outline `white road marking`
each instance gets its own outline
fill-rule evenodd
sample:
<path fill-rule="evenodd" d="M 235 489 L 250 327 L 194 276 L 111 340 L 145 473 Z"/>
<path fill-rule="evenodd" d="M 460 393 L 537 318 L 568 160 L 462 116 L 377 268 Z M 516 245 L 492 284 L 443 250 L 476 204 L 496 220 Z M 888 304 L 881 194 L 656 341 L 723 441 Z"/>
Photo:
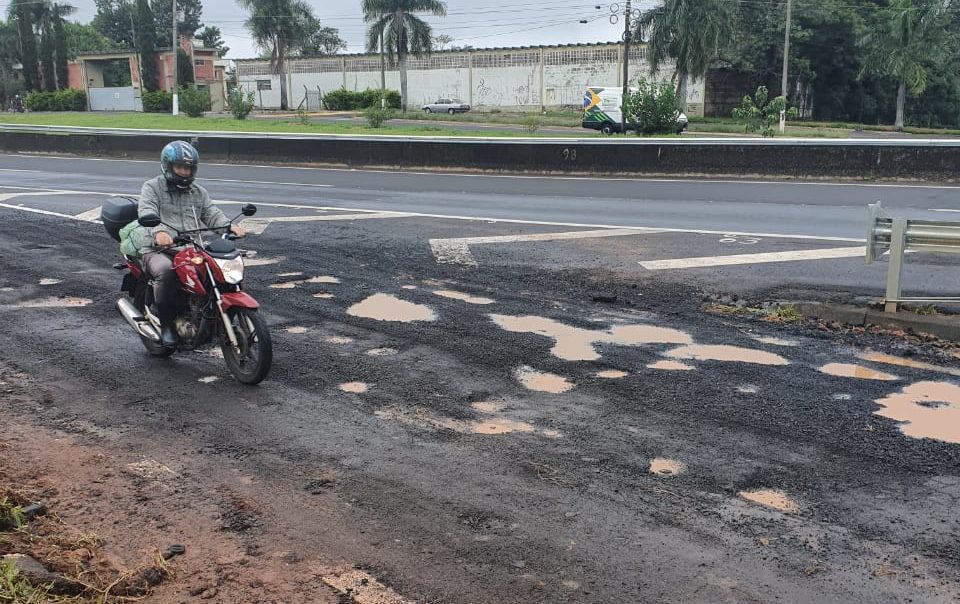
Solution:
<path fill-rule="evenodd" d="M 255 234 L 262 234 L 269 225 L 276 222 L 305 222 L 328 221 L 345 221 L 367 219 L 377 219 L 400 218 L 411 216 L 407 214 L 392 212 L 373 212 L 371 213 L 345 214 L 331 215 L 289 216 L 262 218 L 249 218 L 241 221 L 242 226 L 249 232 Z"/>
<path fill-rule="evenodd" d="M 781 262 L 805 260 L 814 260 L 863 256 L 867 253 L 865 247 L 855 247 L 853 248 L 837 248 L 780 252 L 719 256 L 660 260 L 656 261 L 638 262 L 641 266 L 649 270 L 686 269 L 691 268 Z"/>
<path fill-rule="evenodd" d="M 960 212 L 960 209 L 955 209 L 937 208 L 933 208 L 935 209 L 930 209 L 927 211 L 940 212 L 956 212 L 954 213 Z"/>
<path fill-rule="evenodd" d="M 438 263 L 460 264 L 467 266 L 478 266 L 469 248 L 470 245 L 484 244 L 568 240 L 605 237 L 635 235 L 642 233 L 654 233 L 659 231 L 655 229 L 637 228 L 623 228 L 555 233 L 545 233 L 522 235 L 440 239 L 433 239 L 429 241 L 434 257 Z"/>
<path fill-rule="evenodd" d="M 101 211 L 101 207 L 97 207 L 76 215 L 73 217 L 77 220 L 91 222 L 96 222 L 100 220 Z"/>
<path fill-rule="evenodd" d="M 202 178 L 202 181 L 224 182 L 231 183 L 257 184 L 291 186 L 308 187 L 331 187 L 334 185 L 326 184 L 313 184 L 307 183 L 285 182 L 260 181 L 248 180 L 222 179 L 218 178 Z"/>
<path fill-rule="evenodd" d="M 8 204 L 0 203 L 0 208 L 4 208 L 39 214 L 59 217 L 73 219 L 74 216 L 61 213 L 43 210 Z"/>

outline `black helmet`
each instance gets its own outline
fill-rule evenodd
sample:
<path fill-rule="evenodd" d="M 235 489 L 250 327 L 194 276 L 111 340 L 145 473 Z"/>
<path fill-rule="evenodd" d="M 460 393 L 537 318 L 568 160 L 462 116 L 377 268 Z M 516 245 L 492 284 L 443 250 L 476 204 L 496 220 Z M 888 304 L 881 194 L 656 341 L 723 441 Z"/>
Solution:
<path fill-rule="evenodd" d="M 186 189 L 190 187 L 195 178 L 199 162 L 199 155 L 196 149 L 189 143 L 182 141 L 175 141 L 166 145 L 161 152 L 161 165 L 162 173 L 168 183 L 180 189 Z M 173 170 L 174 165 L 186 166 L 190 171 L 189 176 L 184 177 L 176 174 Z"/>

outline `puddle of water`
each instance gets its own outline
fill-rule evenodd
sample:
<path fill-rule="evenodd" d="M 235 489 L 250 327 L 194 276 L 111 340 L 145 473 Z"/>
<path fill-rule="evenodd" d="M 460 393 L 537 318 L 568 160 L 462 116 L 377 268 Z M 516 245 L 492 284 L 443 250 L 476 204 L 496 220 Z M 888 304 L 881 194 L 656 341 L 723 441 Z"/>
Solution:
<path fill-rule="evenodd" d="M 663 360 L 647 365 L 647 368 L 659 370 L 676 371 L 687 371 L 695 369 L 691 366 L 678 361 Z"/>
<path fill-rule="evenodd" d="M 406 322 L 421 321 L 436 321 L 436 315 L 429 307 L 404 301 L 387 294 L 376 294 L 350 307 L 347 311 L 348 315 L 384 321 Z"/>
<path fill-rule="evenodd" d="M 655 458 L 650 462 L 649 471 L 652 474 L 663 477 L 669 477 L 676 476 L 682 473 L 686 468 L 685 464 L 678 461 L 665 458 Z"/>
<path fill-rule="evenodd" d="M 873 412 L 877 415 L 901 422 L 900 429 L 904 435 L 915 438 L 929 438 L 952 443 L 960 443 L 960 386 L 946 382 L 923 381 L 907 386 L 900 392 L 874 401 L 884 409 Z"/>
<path fill-rule="evenodd" d="M 57 284 L 62 283 L 62 279 L 48 278 L 43 278 L 39 280 L 39 285 L 44 286 L 56 285 Z"/>
<path fill-rule="evenodd" d="M 269 288 L 282 289 L 291 289 L 296 288 L 299 282 L 294 281 L 290 282 L 275 283 L 270 285 Z"/>
<path fill-rule="evenodd" d="M 490 414 L 501 412 L 505 407 L 505 403 L 494 401 L 479 401 L 471 404 L 471 407 L 478 412 Z"/>
<path fill-rule="evenodd" d="M 334 344 L 351 344 L 354 340 L 353 338 L 342 336 L 326 336 L 322 339 L 326 342 Z"/>
<path fill-rule="evenodd" d="M 852 395 L 845 393 L 836 393 L 831 396 L 832 399 L 838 401 L 847 401 L 852 400 Z"/>
<path fill-rule="evenodd" d="M 399 352 L 393 348 L 385 347 L 383 348 L 376 348 L 368 350 L 364 353 L 370 356 L 390 356 L 395 355 Z"/>
<path fill-rule="evenodd" d="M 960 369 L 945 367 L 881 353 L 865 353 L 858 356 L 862 359 L 867 361 L 904 367 L 927 370 L 955 376 L 960 376 Z"/>
<path fill-rule="evenodd" d="M 607 379 L 616 379 L 625 377 L 629 375 L 628 373 L 623 371 L 617 370 L 604 370 L 596 373 L 596 377 Z"/>
<path fill-rule="evenodd" d="M 472 295 L 451 290 L 435 290 L 432 294 L 442 297 L 464 301 L 470 304 L 481 305 L 486 305 L 493 304 L 495 301 L 489 298 L 472 296 Z"/>
<path fill-rule="evenodd" d="M 368 391 L 368 385 L 362 382 L 350 382 L 344 383 L 339 386 L 340 390 L 344 392 L 351 393 L 364 393 Z"/>
<path fill-rule="evenodd" d="M 334 295 L 330 293 L 318 293 L 313 295 L 313 297 L 321 299 L 333 299 Z"/>
<path fill-rule="evenodd" d="M 207 376 L 198 379 L 198 382 L 206 384 L 209 384 L 215 382 L 219 380 L 219 376 Z"/>
<path fill-rule="evenodd" d="M 411 285 L 404 285 L 403 284 L 402 289 L 407 290 L 416 290 L 417 288 L 417 286 Z"/>
<path fill-rule="evenodd" d="M 499 435 L 518 432 L 523 433 L 531 433 L 536 431 L 532 424 L 500 418 L 479 421 L 461 420 L 435 416 L 431 412 L 421 409 L 415 409 L 411 411 L 393 408 L 378 410 L 373 414 L 382 419 L 396 421 L 410 425 L 438 430 L 449 430 L 463 434 Z"/>
<path fill-rule="evenodd" d="M 541 431 L 542 435 L 548 438 L 555 439 L 562 438 L 562 434 L 560 431 L 552 429 L 545 429 Z"/>
<path fill-rule="evenodd" d="M 666 356 L 676 359 L 687 359 L 707 361 L 739 362 L 764 365 L 788 365 L 789 361 L 778 355 L 764 351 L 726 345 L 688 345 L 669 351 Z"/>
<path fill-rule="evenodd" d="M 286 332 L 293 334 L 302 334 L 307 332 L 308 328 L 301 326 L 292 326 L 286 328 Z"/>
<path fill-rule="evenodd" d="M 746 384 L 737 387 L 737 392 L 744 394 L 755 394 L 758 392 L 758 388 L 755 386 L 750 384 Z"/>
<path fill-rule="evenodd" d="M 799 509 L 798 505 L 781 490 L 767 489 L 759 489 L 750 491 L 741 491 L 737 494 L 742 498 L 757 504 L 783 512 L 795 512 Z"/>
<path fill-rule="evenodd" d="M 296 271 L 294 272 L 289 272 L 281 273 L 276 276 L 280 277 L 288 277 L 299 276 L 303 275 L 303 272 Z"/>
<path fill-rule="evenodd" d="M 570 361 L 596 360 L 600 358 L 594 346 L 598 343 L 608 343 L 634 346 L 646 344 L 686 344 L 692 341 L 690 335 L 678 330 L 646 325 L 617 325 L 608 330 L 591 330 L 574 327 L 546 318 L 537 316 L 513 316 L 490 314 L 491 319 L 504 330 L 515 333 L 532 333 L 549 337 L 555 339 L 555 345 L 550 352 L 559 358 Z"/>
<path fill-rule="evenodd" d="M 18 303 L 14 306 L 21 308 L 58 308 L 81 307 L 91 304 L 92 300 L 84 298 L 74 297 L 52 297 L 49 298 L 29 300 Z"/>
<path fill-rule="evenodd" d="M 551 373 L 541 372 L 527 366 L 521 366 L 515 370 L 514 374 L 517 380 L 526 388 L 534 391 L 560 394 L 571 390 L 574 386 L 567 379 Z"/>
<path fill-rule="evenodd" d="M 333 284 L 337 284 L 341 283 L 340 279 L 332 276 L 317 276 L 308 279 L 304 282 L 313 284 L 318 283 Z"/>
<path fill-rule="evenodd" d="M 819 368 L 818 371 L 829 375 L 869 380 L 884 381 L 893 381 L 898 379 L 897 376 L 874 370 L 869 368 L 854 364 L 836 363 L 831 363 Z"/>

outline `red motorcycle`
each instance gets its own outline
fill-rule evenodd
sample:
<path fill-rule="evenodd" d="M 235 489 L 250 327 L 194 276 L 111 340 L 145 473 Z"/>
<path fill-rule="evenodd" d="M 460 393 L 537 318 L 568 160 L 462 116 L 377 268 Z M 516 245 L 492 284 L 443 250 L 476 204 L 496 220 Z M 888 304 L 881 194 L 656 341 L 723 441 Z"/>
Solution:
<path fill-rule="evenodd" d="M 115 268 L 126 271 L 121 289 L 129 295 L 116 301 L 119 311 L 135 331 L 150 354 L 166 358 L 178 350 L 193 350 L 218 341 L 228 368 L 238 381 L 247 384 L 257 384 L 267 376 L 272 364 L 272 342 L 266 321 L 258 311 L 259 303 L 242 289 L 246 251 L 237 249 L 230 234 L 204 242 L 203 233 L 221 229 L 199 228 L 194 230 L 178 231 L 173 245 L 183 247 L 173 257 L 173 267 L 181 286 L 178 302 L 178 315 L 173 324 L 179 340 L 175 347 L 162 345 L 160 323 L 153 309 L 153 286 L 138 260 L 125 255 L 125 262 L 117 264 Z M 142 227 L 154 227 L 164 223 L 157 214 L 146 214 L 138 219 Z M 241 216 L 252 216 L 256 211 L 255 205 L 243 205 Z M 114 237 L 105 203 L 102 212 L 103 222 Z M 124 211 L 129 212 L 129 204 Z"/>

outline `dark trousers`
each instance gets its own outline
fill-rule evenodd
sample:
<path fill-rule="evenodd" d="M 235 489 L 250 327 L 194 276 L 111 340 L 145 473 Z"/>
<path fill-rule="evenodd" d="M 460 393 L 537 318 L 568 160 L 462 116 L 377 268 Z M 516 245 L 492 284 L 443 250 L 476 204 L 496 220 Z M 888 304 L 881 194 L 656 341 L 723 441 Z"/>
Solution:
<path fill-rule="evenodd" d="M 170 324 L 177 316 L 177 295 L 180 288 L 179 282 L 173 268 L 173 258 L 165 252 L 151 252 L 144 255 L 143 260 L 143 265 L 147 273 L 154 281 L 153 290 L 155 303 L 157 307 L 157 315 L 162 324 Z"/>

